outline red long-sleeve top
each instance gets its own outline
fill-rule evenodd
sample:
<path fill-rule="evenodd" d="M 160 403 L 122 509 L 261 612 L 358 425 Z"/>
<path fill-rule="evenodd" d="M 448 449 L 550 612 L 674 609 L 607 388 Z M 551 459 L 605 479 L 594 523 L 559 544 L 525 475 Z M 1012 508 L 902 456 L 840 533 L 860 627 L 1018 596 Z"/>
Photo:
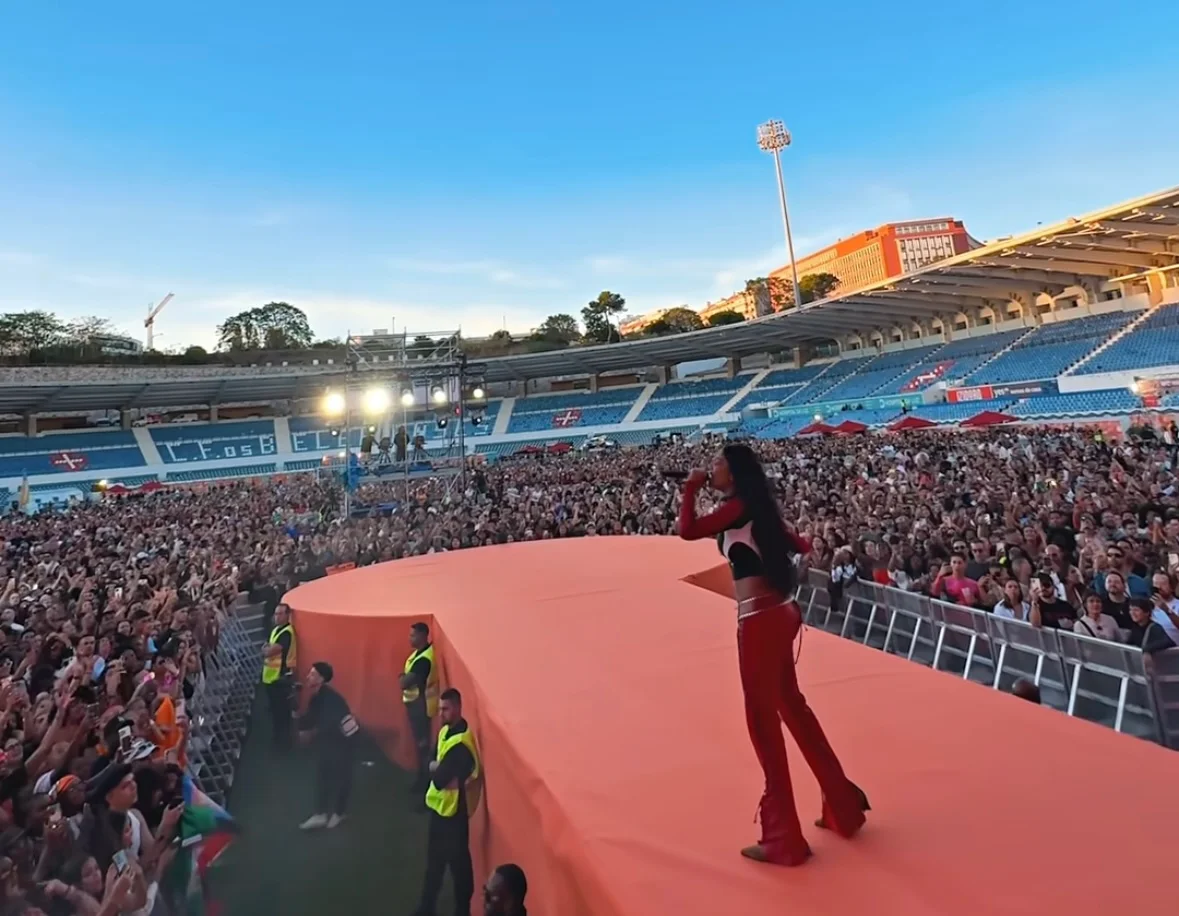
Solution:
<path fill-rule="evenodd" d="M 696 513 L 696 499 L 701 485 L 693 482 L 685 483 L 678 523 L 679 535 L 686 540 L 694 540 L 717 536 L 730 529 L 741 525 L 746 515 L 744 504 L 739 498 L 733 497 L 726 500 L 710 513 L 698 517 Z M 788 541 L 795 553 L 807 555 L 812 549 L 811 541 L 784 525 Z"/>

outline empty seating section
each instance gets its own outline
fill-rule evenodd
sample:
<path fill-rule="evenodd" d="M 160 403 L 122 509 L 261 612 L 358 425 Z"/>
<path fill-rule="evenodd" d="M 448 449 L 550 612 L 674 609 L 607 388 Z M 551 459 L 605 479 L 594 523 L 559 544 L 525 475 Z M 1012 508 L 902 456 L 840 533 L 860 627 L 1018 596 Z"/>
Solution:
<path fill-rule="evenodd" d="M 936 361 L 948 363 L 942 376 L 946 380 L 960 380 L 967 377 L 993 356 L 1027 333 L 1027 329 L 1020 329 L 955 340 L 945 345 L 937 354 Z"/>
<path fill-rule="evenodd" d="M 789 403 L 812 403 L 822 400 L 826 400 L 829 392 L 854 373 L 867 366 L 876 357 L 872 356 L 845 358 L 833 363 L 827 371 L 818 377 L 794 398 L 789 399 Z"/>
<path fill-rule="evenodd" d="M 915 366 L 939 347 L 923 347 L 883 354 L 865 365 L 854 374 L 825 392 L 824 399 L 836 401 L 867 397 L 896 382 L 899 376 L 902 386 L 913 376 Z"/>
<path fill-rule="evenodd" d="M 1125 413 L 1138 409 L 1142 400 L 1127 389 L 1112 389 L 1096 391 L 1062 394 L 1025 399 L 1011 408 L 1008 412 L 1017 417 L 1043 417 L 1095 414 Z"/>
<path fill-rule="evenodd" d="M 1091 374 L 1103 372 L 1123 371 L 1174 364 L 1179 365 L 1179 303 L 1159 306 L 1134 329 L 1080 367 L 1075 374 Z"/>
<path fill-rule="evenodd" d="M 813 421 L 811 417 L 805 416 L 791 416 L 771 419 L 764 419 L 745 423 L 736 431 L 738 435 L 747 435 L 764 439 L 775 439 L 788 438 Z"/>
<path fill-rule="evenodd" d="M 104 431 L 47 433 L 29 438 L 23 435 L 0 436 L 0 476 L 14 477 L 111 469 L 138 467 L 146 463 L 132 432 L 121 430 L 102 430 Z"/>
<path fill-rule="evenodd" d="M 184 424 L 151 428 L 151 436 L 165 464 L 269 456 L 278 453 L 273 420 L 251 420 L 206 424 Z"/>
<path fill-rule="evenodd" d="M 821 373 L 825 366 L 813 364 L 802 368 L 774 369 L 767 373 L 760 383 L 749 392 L 732 408 L 732 412 L 739 412 L 748 406 L 760 404 L 776 404 L 799 392 L 805 385 Z"/>
<path fill-rule="evenodd" d="M 967 381 L 976 384 L 992 384 L 1053 378 L 1059 376 L 1132 320 L 1133 313 L 1115 312 L 1107 314 L 1056 322 L 1039 327 L 1018 342 L 1007 352 L 972 374 Z"/>
<path fill-rule="evenodd" d="M 716 413 L 750 380 L 748 375 L 739 375 L 733 378 L 715 378 L 673 382 L 656 389 L 638 417 L 640 421 L 659 420 L 706 416 Z"/>
<path fill-rule="evenodd" d="M 232 478 L 266 476 L 276 473 L 276 463 L 267 463 L 216 469 L 197 469 L 174 472 L 168 474 L 167 481 L 177 483 L 226 478 Z"/>
<path fill-rule="evenodd" d="M 630 386 L 623 388 L 606 389 L 595 393 L 585 392 L 539 395 L 517 398 L 507 432 L 514 433 L 610 425 L 621 423 L 643 389 L 639 386 Z"/>

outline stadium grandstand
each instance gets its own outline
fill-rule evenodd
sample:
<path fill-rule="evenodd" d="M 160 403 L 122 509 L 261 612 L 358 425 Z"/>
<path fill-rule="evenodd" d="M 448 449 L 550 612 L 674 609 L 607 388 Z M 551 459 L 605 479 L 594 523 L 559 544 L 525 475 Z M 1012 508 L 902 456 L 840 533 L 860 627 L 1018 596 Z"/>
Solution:
<path fill-rule="evenodd" d="M 432 361 L 373 338 L 357 338 L 350 352 L 323 351 L 305 363 L 256 361 L 253 365 L 152 367 L 89 366 L 0 368 L 0 410 L 11 432 L 0 436 L 0 486 L 14 496 L 22 485 L 50 500 L 106 482 L 136 486 L 152 482 L 185 482 L 314 470 L 340 462 L 348 451 L 387 452 L 401 429 L 416 461 L 479 455 L 488 461 L 530 447 L 645 444 L 659 437 L 721 431 L 771 438 L 796 434 L 818 419 L 884 428 L 907 414 L 940 424 L 963 423 L 986 408 L 1016 420 L 1122 423 L 1179 408 L 1179 226 L 1179 189 L 1172 189 L 972 249 L 902 276 L 744 323 L 669 336 L 490 358 L 470 363 L 463 393 L 448 399 L 445 411 L 423 398 L 410 410 L 393 398 L 383 416 L 346 426 L 323 415 L 323 395 L 351 384 L 386 386 L 417 384 L 437 368 Z M 683 363 L 716 360 L 712 373 L 686 375 Z"/>

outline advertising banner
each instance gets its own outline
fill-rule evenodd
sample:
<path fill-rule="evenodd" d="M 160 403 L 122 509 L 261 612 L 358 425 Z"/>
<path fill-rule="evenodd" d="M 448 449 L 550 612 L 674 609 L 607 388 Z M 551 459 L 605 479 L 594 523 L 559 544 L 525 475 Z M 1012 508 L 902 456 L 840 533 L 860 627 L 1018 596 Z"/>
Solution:
<path fill-rule="evenodd" d="M 992 400 L 998 398 L 1016 398 L 1055 395 L 1059 393 L 1058 383 L 1054 380 L 1039 381 L 966 387 L 947 390 L 947 401 L 951 403 L 965 403 Z"/>

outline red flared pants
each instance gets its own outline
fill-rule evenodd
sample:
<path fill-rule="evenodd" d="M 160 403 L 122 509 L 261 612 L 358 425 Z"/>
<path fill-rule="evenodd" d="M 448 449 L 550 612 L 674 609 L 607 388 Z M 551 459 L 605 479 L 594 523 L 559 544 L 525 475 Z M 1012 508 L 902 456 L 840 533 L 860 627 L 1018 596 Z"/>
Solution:
<path fill-rule="evenodd" d="M 793 651 L 794 641 L 801 627 L 801 611 L 796 603 L 789 602 L 740 619 L 738 626 L 739 659 L 748 731 L 765 776 L 766 787 L 762 813 L 763 843 L 771 843 L 785 850 L 787 855 L 798 855 L 808 848 L 801 831 L 792 789 L 786 750 L 779 719 L 786 725 L 818 781 L 823 794 L 823 815 L 828 825 L 844 836 L 852 836 L 864 822 L 858 791 L 846 777 L 838 759 L 798 685 Z"/>

